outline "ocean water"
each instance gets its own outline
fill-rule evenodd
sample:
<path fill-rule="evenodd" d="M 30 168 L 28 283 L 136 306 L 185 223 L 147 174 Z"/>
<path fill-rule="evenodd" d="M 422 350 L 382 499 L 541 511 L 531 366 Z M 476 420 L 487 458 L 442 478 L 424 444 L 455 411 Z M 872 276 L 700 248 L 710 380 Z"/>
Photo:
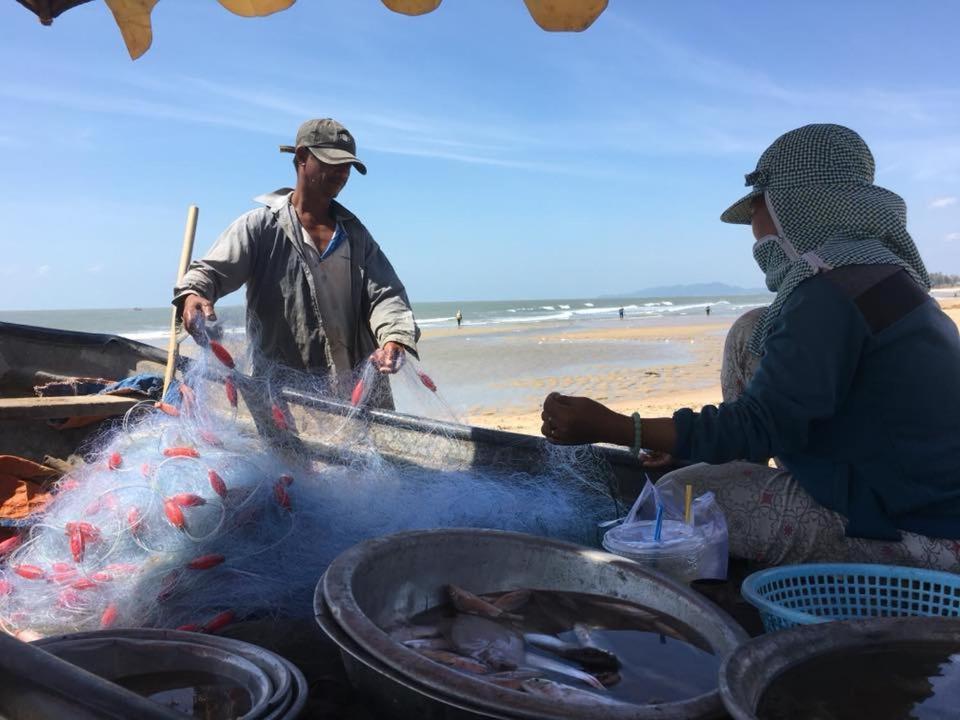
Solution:
<path fill-rule="evenodd" d="M 414 302 L 413 308 L 422 330 L 456 327 L 455 315 L 458 309 L 463 313 L 463 328 L 502 326 L 504 330 L 526 328 L 533 330 L 539 326 L 579 327 L 608 324 L 610 320 L 618 320 L 618 309 L 624 307 L 625 321 L 636 325 L 658 318 L 705 316 L 707 305 L 715 317 L 737 317 L 748 309 L 770 303 L 772 296 L 764 294 L 708 297 L 669 297 L 559 298 L 555 299 L 452 302 Z M 54 328 L 119 335 L 162 347 L 166 345 L 170 320 L 170 306 L 166 307 L 19 311 L 0 311 L 0 321 Z M 228 332 L 243 332 L 244 306 L 223 304 L 217 307 L 218 318 Z"/>
<path fill-rule="evenodd" d="M 726 322 L 751 308 L 770 303 L 770 295 L 743 296 L 583 298 L 473 302 L 414 302 L 414 311 L 424 334 L 419 347 L 422 366 L 440 388 L 445 406 L 440 408 L 420 403 L 418 394 L 398 383 L 392 383 L 398 410 L 447 420 L 495 412 L 525 412 L 538 408 L 548 391 L 587 395 L 592 385 L 600 400 L 619 394 L 616 377 L 656 370 L 659 366 L 685 364 L 695 359 L 693 341 L 673 342 L 668 338 L 629 339 L 578 336 L 580 330 L 615 330 L 620 328 L 700 323 L 706 320 L 706 306 L 711 308 L 710 322 L 721 333 Z M 163 348 L 167 347 L 171 308 L 167 307 L 0 312 L 0 321 L 54 328 L 119 335 Z M 217 314 L 229 344 L 243 341 L 245 308 L 240 305 L 218 305 Z M 455 317 L 458 308 L 463 314 L 463 327 L 457 331 Z M 618 318 L 619 307 L 624 307 L 624 321 Z"/>

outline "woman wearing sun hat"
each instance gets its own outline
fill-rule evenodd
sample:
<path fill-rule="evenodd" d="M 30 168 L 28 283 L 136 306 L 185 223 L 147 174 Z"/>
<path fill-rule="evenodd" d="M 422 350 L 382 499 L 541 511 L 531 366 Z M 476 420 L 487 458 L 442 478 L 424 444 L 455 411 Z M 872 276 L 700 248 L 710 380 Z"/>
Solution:
<path fill-rule="evenodd" d="M 727 516 L 732 555 L 771 564 L 813 561 L 872 561 L 960 570 L 960 334 L 929 294 L 927 271 L 906 228 L 906 206 L 899 196 L 873 184 L 874 158 L 859 134 L 840 125 L 814 124 L 785 133 L 768 148 L 746 180 L 752 190 L 722 214 L 722 221 L 753 226 L 753 254 L 776 298 L 768 308 L 745 315 L 731 329 L 724 349 L 724 403 L 700 410 L 680 409 L 670 418 L 646 419 L 621 415 L 589 399 L 550 395 L 543 405 L 543 435 L 557 443 L 611 442 L 702 463 L 671 472 L 662 481 L 693 485 L 696 493 L 714 491 Z M 779 468 L 767 465 L 776 456 Z"/>

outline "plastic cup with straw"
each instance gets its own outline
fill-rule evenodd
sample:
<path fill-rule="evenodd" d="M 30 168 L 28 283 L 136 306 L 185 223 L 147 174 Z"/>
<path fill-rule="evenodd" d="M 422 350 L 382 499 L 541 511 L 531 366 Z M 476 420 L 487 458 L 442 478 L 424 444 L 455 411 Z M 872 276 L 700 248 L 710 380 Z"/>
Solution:
<path fill-rule="evenodd" d="M 663 523 L 664 508 L 662 502 L 657 502 L 654 530 L 654 535 L 653 539 L 656 544 L 661 542 L 662 527 Z M 658 561 L 655 558 L 652 564 L 655 569 L 659 565 Z"/>

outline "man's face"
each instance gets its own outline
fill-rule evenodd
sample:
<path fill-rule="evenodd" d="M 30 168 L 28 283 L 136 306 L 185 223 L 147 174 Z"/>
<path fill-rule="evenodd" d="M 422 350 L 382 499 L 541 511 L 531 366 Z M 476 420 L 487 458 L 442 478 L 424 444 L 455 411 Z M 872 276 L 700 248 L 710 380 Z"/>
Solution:
<path fill-rule="evenodd" d="M 303 169 L 305 182 L 310 187 L 324 196 L 332 198 L 336 198 L 345 185 L 349 178 L 351 165 L 347 163 L 339 164 L 328 164 L 320 161 L 310 152 L 306 152 Z"/>

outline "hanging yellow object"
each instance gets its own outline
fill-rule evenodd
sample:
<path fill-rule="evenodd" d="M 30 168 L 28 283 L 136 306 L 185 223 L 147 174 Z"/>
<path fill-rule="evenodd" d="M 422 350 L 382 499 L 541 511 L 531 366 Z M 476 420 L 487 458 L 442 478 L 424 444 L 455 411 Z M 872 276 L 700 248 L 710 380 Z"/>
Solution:
<path fill-rule="evenodd" d="M 524 0 L 530 14 L 541 28 L 550 31 L 583 31 L 591 25 L 607 7 L 607 0 Z"/>
<path fill-rule="evenodd" d="M 549 31 L 582 31 L 589 27 L 606 8 L 608 0 L 524 0 L 530 14 L 540 27 Z M 105 0 L 120 30 L 131 58 L 136 59 L 142 55 L 151 47 L 152 39 L 151 12 L 159 0 Z M 239 16 L 256 17 L 268 15 L 288 9 L 295 4 L 296 0 L 217 0 L 223 7 Z M 21 4 L 37 14 L 43 24 L 50 25 L 54 17 L 65 10 L 91 0 L 68 0 L 55 5 L 48 0 L 20 0 Z M 431 12 L 439 7 L 443 0 L 380 0 L 389 10 L 408 15 L 421 15 Z M 345 2 L 360 2 L 360 0 L 345 0 Z"/>
<path fill-rule="evenodd" d="M 223 7 L 238 15 L 246 17 L 259 17 L 268 15 L 288 9 L 294 4 L 296 0 L 218 0 Z"/>
<path fill-rule="evenodd" d="M 395 12 L 408 15 L 422 15 L 433 11 L 439 6 L 442 0 L 382 0 L 383 4 L 389 9 Z"/>
<path fill-rule="evenodd" d="M 105 0 L 111 11 L 120 30 L 129 53 L 132 59 L 138 59 L 152 44 L 152 31 L 150 15 L 158 0 Z"/>
<path fill-rule="evenodd" d="M 131 58 L 136 59 L 145 53 L 152 43 L 151 11 L 159 0 L 106 0 L 120 30 Z M 218 0 L 223 7 L 236 14 L 246 17 L 260 17 L 284 10 L 292 6 L 296 0 Z"/>

